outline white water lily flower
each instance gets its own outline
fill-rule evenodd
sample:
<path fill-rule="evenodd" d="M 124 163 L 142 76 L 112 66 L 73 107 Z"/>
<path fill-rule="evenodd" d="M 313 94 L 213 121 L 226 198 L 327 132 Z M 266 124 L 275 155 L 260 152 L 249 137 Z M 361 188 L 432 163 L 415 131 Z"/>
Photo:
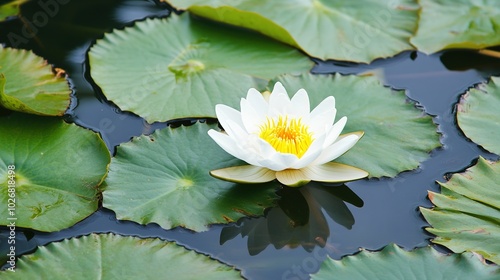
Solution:
<path fill-rule="evenodd" d="M 222 104 L 216 105 L 216 115 L 225 132 L 219 132 L 212 129 L 208 133 L 215 142 L 228 153 L 246 162 L 251 165 L 231 167 L 211 171 L 210 174 L 214 177 L 233 182 L 248 183 L 259 183 L 268 182 L 276 179 L 283 184 L 289 186 L 301 186 L 310 181 L 333 182 L 342 182 L 356 180 L 368 176 L 367 172 L 358 168 L 338 163 L 331 162 L 354 146 L 362 136 L 364 132 L 356 132 L 340 135 L 347 121 L 345 116 L 334 124 L 336 112 L 334 96 L 330 96 L 321 102 L 317 107 L 310 111 L 309 97 L 305 90 L 301 89 L 290 99 L 285 89 L 281 83 L 277 82 L 267 101 L 260 92 L 253 88 L 248 91 L 247 97 L 241 99 L 241 112 Z"/>

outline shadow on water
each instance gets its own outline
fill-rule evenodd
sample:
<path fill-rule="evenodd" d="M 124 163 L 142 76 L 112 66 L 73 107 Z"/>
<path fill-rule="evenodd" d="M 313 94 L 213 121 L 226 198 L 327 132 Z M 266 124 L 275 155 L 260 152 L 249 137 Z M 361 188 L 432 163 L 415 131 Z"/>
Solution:
<path fill-rule="evenodd" d="M 489 154 L 465 137 L 456 124 L 454 107 L 459 98 L 468 88 L 485 81 L 491 75 L 500 73 L 499 59 L 482 57 L 471 51 L 456 50 L 427 55 L 416 52 L 404 52 L 392 58 L 377 60 L 369 65 L 330 61 L 316 61 L 317 65 L 311 72 L 318 74 L 329 74 L 333 73 L 352 74 L 374 71 L 383 78 L 385 85 L 397 89 L 405 89 L 408 97 L 432 116 L 439 127 L 443 147 L 433 151 L 429 159 L 423 162 L 418 170 L 402 172 L 397 177 L 365 180 L 329 187 L 314 184 L 298 189 L 280 189 L 278 207 L 269 209 L 264 217 L 242 219 L 234 224 L 213 226 L 206 232 L 196 233 L 180 228 L 166 231 L 155 224 L 141 225 L 126 221 L 117 221 L 113 212 L 102 208 L 86 219 L 72 227 L 58 232 L 47 233 L 25 230 L 16 235 L 19 254 L 33 251 L 38 246 L 66 238 L 97 232 L 108 232 L 145 237 L 156 237 L 176 242 L 238 267 L 243 271 L 244 276 L 253 279 L 306 279 L 308 274 L 317 271 L 322 260 L 328 255 L 337 259 L 345 255 L 357 252 L 359 248 L 378 249 L 390 243 L 396 243 L 408 249 L 429 244 L 430 235 L 423 228 L 428 225 L 418 211 L 418 206 L 431 207 L 426 195 L 428 190 L 440 191 L 435 181 L 444 181 L 446 174 L 463 170 L 471 165 L 480 155 L 491 160 L 497 160 L 498 156 Z M 58 6 L 59 11 L 52 16 L 47 13 L 47 23 L 24 36 L 26 21 L 32 21 L 41 8 L 36 0 L 23 7 L 24 20 L 11 20 L 0 24 L 0 42 L 20 48 L 32 49 L 51 63 L 67 71 L 76 96 L 66 119 L 100 133 L 110 150 L 133 137 L 163 127 L 167 124 L 149 124 L 135 115 L 121 111 L 105 99 L 99 89 L 87 74 L 86 52 L 94 41 L 113 29 L 131 25 L 133 21 L 152 16 L 166 16 L 170 11 L 150 1 L 74 1 Z M 7 229 L 0 229 L 0 251 L 5 252 Z M 21 41 L 12 41 L 10 34 L 21 36 Z"/>

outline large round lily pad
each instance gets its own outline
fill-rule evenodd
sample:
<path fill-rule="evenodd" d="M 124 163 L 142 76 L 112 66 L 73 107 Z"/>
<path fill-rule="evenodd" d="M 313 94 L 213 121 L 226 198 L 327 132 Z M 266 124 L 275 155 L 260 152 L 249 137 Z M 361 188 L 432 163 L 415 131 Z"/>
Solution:
<path fill-rule="evenodd" d="M 33 254 L 21 256 L 17 261 L 15 272 L 7 271 L 0 272 L 0 278 L 5 279 L 52 279 L 56 280 L 79 279 L 99 279 L 104 280 L 127 279 L 242 279 L 240 272 L 229 266 L 212 259 L 207 256 L 186 249 L 171 242 L 166 242 L 159 239 L 143 239 L 135 237 L 128 237 L 111 234 L 91 234 L 91 235 L 74 238 L 52 243 L 37 249 Z"/>
<path fill-rule="evenodd" d="M 130 220 L 143 224 L 156 223 L 166 229 L 181 226 L 197 231 L 205 231 L 207 225 L 217 223 L 229 223 L 247 215 L 262 215 L 265 208 L 272 206 L 277 195 L 274 193 L 279 184 L 271 183 L 262 185 L 239 185 L 216 179 L 209 175 L 209 171 L 229 165 L 244 165 L 241 161 L 226 153 L 208 136 L 207 131 L 217 126 L 198 123 L 190 127 L 168 128 L 156 131 L 150 136 L 142 136 L 119 146 L 116 155 L 112 160 L 106 181 L 107 185 L 103 193 L 103 206 L 116 212 L 117 219 Z"/>
<path fill-rule="evenodd" d="M 329 258 L 324 261 L 318 273 L 311 275 L 311 280 L 336 279 L 343 279 L 364 280 L 369 279 L 378 280 L 425 279 L 457 280 L 480 279 L 484 280 L 489 279 L 499 279 L 500 275 L 500 269 L 496 266 L 483 264 L 477 256 L 471 253 L 445 255 L 438 252 L 431 247 L 420 248 L 409 252 L 402 249 L 394 244 L 390 244 L 379 252 L 372 252 L 365 250 L 353 256 L 344 257 L 340 260 L 334 260 Z"/>
<path fill-rule="evenodd" d="M 376 0 L 339 1 L 323 0 L 286 0 L 266 1 L 244 0 L 236 1 L 214 0 L 210 1 L 200 0 L 162 0 L 180 9 L 187 10 L 195 14 L 215 20 L 255 30 L 271 37 L 299 48 L 312 56 L 326 60 L 331 59 L 364 62 L 369 62 L 376 58 L 393 56 L 399 52 L 413 48 L 408 41 L 416 28 L 418 7 L 416 1 L 410 0 L 380 1 Z"/>
<path fill-rule="evenodd" d="M 476 88 L 470 89 L 468 93 L 463 96 L 457 107 L 457 118 L 458 124 L 466 136 L 489 151 L 500 155 L 500 125 L 499 121 L 500 115 L 499 111 L 500 105 L 500 77 L 492 77 L 488 84 L 481 84 Z"/>
<path fill-rule="evenodd" d="M 70 97 L 71 91 L 62 70 L 56 70 L 60 73 L 54 73 L 52 67 L 42 58 L 34 54 L 30 51 L 7 48 L 0 47 L 0 107 L 4 107 L 11 110 L 41 115 L 62 116 L 70 104 Z"/>
<path fill-rule="evenodd" d="M 413 44 L 420 50 L 427 53 L 433 53 L 443 49 L 456 48 L 466 48 L 479 49 L 500 44 L 500 6 L 497 0 L 419 0 L 421 7 L 420 18 L 416 34 L 411 40 L 412 45 Z"/>
<path fill-rule="evenodd" d="M 215 117 L 215 105 L 221 103 L 235 107 L 250 87 L 262 88 L 269 79 L 283 73 L 308 71 L 312 66 L 312 61 L 294 49 L 259 35 L 240 30 L 224 29 L 212 23 L 191 18 L 187 13 L 180 16 L 173 14 L 168 19 L 148 19 L 124 30 L 116 30 L 112 33 L 107 34 L 92 47 L 89 53 L 89 58 L 92 77 L 102 89 L 107 98 L 115 103 L 123 110 L 132 111 L 150 122 L 189 117 Z"/>
<path fill-rule="evenodd" d="M 432 227 L 426 230 L 438 236 L 432 241 L 447 247 L 455 252 L 473 251 L 482 255 L 487 259 L 500 264 L 500 218 L 500 162 L 491 163 L 480 157 L 476 165 L 468 169 L 462 174 L 454 174 L 447 183 L 439 183 L 441 187 L 441 194 L 429 192 L 429 199 L 437 206 L 432 209 L 420 208 L 421 212 Z"/>
<path fill-rule="evenodd" d="M 60 119 L 51 117 L 43 117 L 16 113 L 0 119 L 0 204 L 6 206 L 0 208 L 0 216 L 5 218 L 0 221 L 1 226 L 14 221 L 17 227 L 31 228 L 42 231 L 57 231 L 73 225 L 96 211 L 98 207 L 98 187 L 106 173 L 110 155 L 104 143 L 98 134 L 72 124 L 68 124 Z M 9 176 L 9 169 L 14 171 L 15 177 Z M 14 191 L 15 196 L 9 195 Z"/>
<path fill-rule="evenodd" d="M 282 82 L 289 94 L 294 94 L 298 89 L 303 88 L 309 93 L 311 108 L 315 107 L 328 96 L 334 96 L 336 101 L 337 119 L 347 115 L 347 123 L 342 133 L 364 131 L 364 136 L 353 148 L 335 161 L 357 167 L 367 171 L 371 177 L 378 177 L 385 176 L 392 177 L 403 171 L 417 168 L 420 162 L 429 157 L 429 152 L 433 149 L 440 146 L 439 137 L 431 117 L 427 116 L 412 103 L 407 102 L 404 92 L 392 90 L 383 86 L 377 78 L 370 76 L 365 77 L 353 76 L 323 76 L 307 74 L 299 76 L 286 75 L 277 79 Z M 270 85 L 274 84 L 274 80 Z"/>

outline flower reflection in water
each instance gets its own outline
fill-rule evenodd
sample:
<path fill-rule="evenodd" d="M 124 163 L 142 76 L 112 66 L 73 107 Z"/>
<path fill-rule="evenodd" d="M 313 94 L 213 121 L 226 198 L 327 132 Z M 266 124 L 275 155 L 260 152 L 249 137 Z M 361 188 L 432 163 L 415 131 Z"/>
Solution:
<path fill-rule="evenodd" d="M 316 246 L 324 247 L 330 234 L 328 223 L 323 212 L 328 214 L 332 220 L 350 230 L 355 221 L 353 216 L 346 204 L 347 202 L 357 207 L 363 207 L 363 201 L 345 185 L 332 187 L 313 182 L 301 188 L 282 188 L 277 192 L 281 197 L 278 203 L 278 207 L 271 208 L 265 217 L 250 219 L 243 219 L 232 225 L 223 228 L 220 238 L 220 243 L 223 244 L 239 235 L 243 237 L 248 237 L 247 246 L 250 255 L 256 255 L 263 251 L 271 243 L 277 250 L 286 247 L 294 248 L 301 246 L 310 253 Z"/>

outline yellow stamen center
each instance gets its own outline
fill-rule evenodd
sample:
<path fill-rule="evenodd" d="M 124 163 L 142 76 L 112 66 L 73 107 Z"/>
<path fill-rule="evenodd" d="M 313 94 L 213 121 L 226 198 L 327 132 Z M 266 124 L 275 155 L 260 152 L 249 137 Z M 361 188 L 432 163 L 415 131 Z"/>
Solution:
<path fill-rule="evenodd" d="M 302 123 L 301 119 L 290 119 L 286 116 L 279 116 L 277 120 L 273 119 L 267 118 L 267 122 L 262 125 L 259 136 L 261 138 L 267 142 L 279 152 L 284 153 L 296 154 L 298 158 L 302 157 L 314 140 L 307 126 Z"/>

